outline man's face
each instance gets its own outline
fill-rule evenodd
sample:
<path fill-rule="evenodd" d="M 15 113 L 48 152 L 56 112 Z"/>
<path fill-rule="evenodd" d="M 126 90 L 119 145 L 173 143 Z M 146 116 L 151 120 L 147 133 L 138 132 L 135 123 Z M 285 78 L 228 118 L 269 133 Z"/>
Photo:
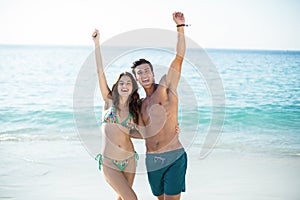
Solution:
<path fill-rule="evenodd" d="M 144 88 L 150 88 L 153 83 L 154 79 L 154 75 L 149 64 L 145 63 L 136 67 L 135 70 L 136 78 L 140 85 Z"/>

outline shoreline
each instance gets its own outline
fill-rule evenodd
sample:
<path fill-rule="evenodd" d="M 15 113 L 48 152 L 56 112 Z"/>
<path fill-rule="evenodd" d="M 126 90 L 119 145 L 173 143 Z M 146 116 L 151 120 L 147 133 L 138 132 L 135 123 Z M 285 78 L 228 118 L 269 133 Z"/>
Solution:
<path fill-rule="evenodd" d="M 1 165 L 2 170 L 0 174 L 0 198 L 25 199 L 29 199 L 33 200 L 38 199 L 51 200 L 56 198 L 61 199 L 84 199 L 88 198 L 92 200 L 102 197 L 106 197 L 106 199 L 114 199 L 115 193 L 105 181 L 101 173 L 98 169 L 97 163 L 88 153 L 79 141 L 30 141 L 26 142 L 2 142 L 0 149 L 0 155 L 3 159 Z M 186 192 L 182 193 L 182 200 L 199 199 L 235 199 L 240 200 L 249 199 L 261 199 L 265 200 L 282 199 L 296 200 L 300 196 L 300 192 L 297 187 L 300 185 L 300 172 L 299 174 L 300 160 L 298 157 L 268 157 L 256 155 L 247 155 L 239 152 L 213 151 L 204 159 L 199 159 L 198 154 L 198 148 L 193 146 L 187 150 L 188 158 L 188 168 L 186 178 Z M 141 172 L 136 174 L 133 188 L 136 192 L 139 199 L 155 199 L 152 194 L 148 184 L 146 172 Z M 139 159 L 139 165 L 143 163 L 143 159 Z"/>

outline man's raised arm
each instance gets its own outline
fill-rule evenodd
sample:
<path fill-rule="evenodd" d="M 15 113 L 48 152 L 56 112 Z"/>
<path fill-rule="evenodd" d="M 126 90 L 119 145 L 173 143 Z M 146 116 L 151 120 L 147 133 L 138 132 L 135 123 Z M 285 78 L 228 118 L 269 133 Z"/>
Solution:
<path fill-rule="evenodd" d="M 180 79 L 181 70 L 185 52 L 186 48 L 184 30 L 185 25 L 185 21 L 184 14 L 180 12 L 176 12 L 174 13 L 173 14 L 173 19 L 176 24 L 177 30 L 177 37 L 176 54 L 175 58 L 173 60 L 170 65 L 167 75 L 166 79 L 168 88 L 169 88 L 176 91 L 178 83 Z"/>

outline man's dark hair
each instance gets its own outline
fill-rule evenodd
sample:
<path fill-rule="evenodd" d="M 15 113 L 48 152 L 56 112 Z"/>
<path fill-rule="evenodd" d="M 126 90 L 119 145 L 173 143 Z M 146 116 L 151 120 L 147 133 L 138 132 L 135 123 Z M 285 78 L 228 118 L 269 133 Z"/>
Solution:
<path fill-rule="evenodd" d="M 132 72 L 136 77 L 135 69 L 136 67 L 142 64 L 149 64 L 150 67 L 152 72 L 153 72 L 153 67 L 151 63 L 147 60 L 143 58 L 142 58 L 138 60 L 134 62 L 133 63 L 133 64 L 131 68 L 132 68 Z"/>

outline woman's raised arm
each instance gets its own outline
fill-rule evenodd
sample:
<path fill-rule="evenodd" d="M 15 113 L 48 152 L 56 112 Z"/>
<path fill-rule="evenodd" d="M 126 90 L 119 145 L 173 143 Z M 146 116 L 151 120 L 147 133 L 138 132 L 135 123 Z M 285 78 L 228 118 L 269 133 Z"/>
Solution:
<path fill-rule="evenodd" d="M 95 54 L 97 70 L 98 75 L 99 85 L 103 100 L 106 101 L 109 99 L 110 92 L 111 92 L 107 84 L 107 82 L 103 67 L 102 59 L 101 55 L 100 44 L 100 34 L 98 30 L 96 28 L 94 32 L 92 35 L 95 45 Z"/>

